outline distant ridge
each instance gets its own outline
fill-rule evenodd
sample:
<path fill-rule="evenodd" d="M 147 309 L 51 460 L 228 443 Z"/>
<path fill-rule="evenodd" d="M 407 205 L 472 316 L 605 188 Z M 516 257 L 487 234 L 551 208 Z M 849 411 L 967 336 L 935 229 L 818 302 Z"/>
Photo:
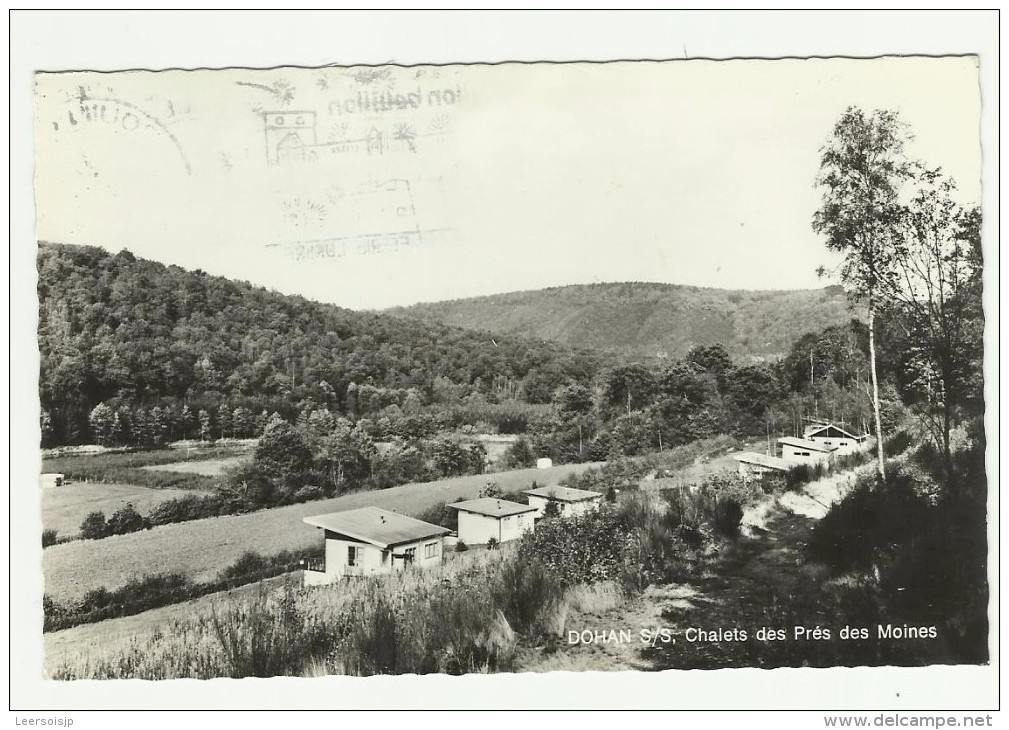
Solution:
<path fill-rule="evenodd" d="M 840 287 L 835 286 L 814 290 L 764 291 L 728 290 L 657 283 L 628 282 L 565 286 L 385 309 L 387 314 L 505 335 L 516 335 L 609 353 L 626 358 L 680 357 L 693 346 L 720 343 L 736 358 L 769 359 L 785 354 L 799 335 L 851 320 L 853 314 Z"/>

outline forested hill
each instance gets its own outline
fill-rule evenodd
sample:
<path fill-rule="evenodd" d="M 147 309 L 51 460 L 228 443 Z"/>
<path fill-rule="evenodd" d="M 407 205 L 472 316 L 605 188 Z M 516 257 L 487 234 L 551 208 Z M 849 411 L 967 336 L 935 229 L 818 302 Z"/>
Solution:
<path fill-rule="evenodd" d="M 625 283 L 577 285 L 417 305 L 386 310 L 389 314 L 505 335 L 518 335 L 629 357 L 681 357 L 693 346 L 721 343 L 734 358 L 784 356 L 798 336 L 833 325 L 846 323 L 853 317 L 843 293 L 838 286 L 817 290 L 775 291 L 738 291 L 637 282 Z"/>
<path fill-rule="evenodd" d="M 268 410 L 291 418 L 313 403 L 342 414 L 355 407 L 359 387 L 369 387 L 370 398 L 389 403 L 458 401 L 477 389 L 484 398 L 548 402 L 557 386 L 570 380 L 589 381 L 599 369 L 596 356 L 554 344 L 481 334 L 432 323 L 348 310 L 273 292 L 248 284 L 137 258 L 127 251 L 113 254 L 99 248 L 41 243 L 38 255 L 40 382 L 44 443 L 72 443 L 89 439 L 89 414 L 102 402 L 115 411 L 150 414 L 155 407 L 161 419 L 182 429 L 204 408 L 209 414 L 241 408 L 257 415 Z M 348 403 L 348 388 L 354 392 L 355 403 Z"/>

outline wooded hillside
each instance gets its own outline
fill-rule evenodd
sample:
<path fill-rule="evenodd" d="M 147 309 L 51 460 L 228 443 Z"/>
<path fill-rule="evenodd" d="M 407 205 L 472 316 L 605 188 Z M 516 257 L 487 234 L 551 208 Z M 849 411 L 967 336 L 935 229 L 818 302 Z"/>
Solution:
<path fill-rule="evenodd" d="M 619 355 L 627 358 L 682 357 L 694 346 L 722 344 L 732 357 L 768 359 L 785 355 L 800 335 L 848 322 L 853 317 L 841 288 L 789 291 L 738 291 L 649 283 L 632 282 L 569 286 L 418 305 L 387 310 L 391 314 L 504 335 L 518 335 Z"/>

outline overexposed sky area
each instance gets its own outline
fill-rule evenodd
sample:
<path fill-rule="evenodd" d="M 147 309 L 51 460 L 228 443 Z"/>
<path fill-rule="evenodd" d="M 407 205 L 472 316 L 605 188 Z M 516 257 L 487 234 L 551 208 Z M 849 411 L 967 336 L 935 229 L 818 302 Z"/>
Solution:
<path fill-rule="evenodd" d="M 590 64 L 353 68 L 40 74 L 36 78 L 35 126 L 37 237 L 42 240 L 95 245 L 239 279 L 351 308 L 374 308 L 568 284 L 614 281 L 653 281 L 724 288 L 773 289 L 823 287 L 814 270 L 832 261 L 809 225 L 820 198 L 813 188 L 819 149 L 847 105 L 897 110 L 916 135 L 910 153 L 956 177 L 965 201 L 980 200 L 979 91 L 975 58 L 890 58 L 873 60 L 848 59 L 633 62 Z"/>

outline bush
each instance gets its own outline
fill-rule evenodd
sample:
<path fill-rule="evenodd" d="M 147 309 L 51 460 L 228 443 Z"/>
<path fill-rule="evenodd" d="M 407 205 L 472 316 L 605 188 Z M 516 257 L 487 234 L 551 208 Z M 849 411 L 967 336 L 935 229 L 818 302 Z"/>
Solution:
<path fill-rule="evenodd" d="M 838 571 L 856 568 L 866 569 L 874 565 L 880 550 L 889 550 L 892 546 L 906 543 L 918 536 L 928 524 L 927 513 L 933 504 L 934 482 L 918 468 L 908 464 L 891 464 L 885 483 L 877 484 L 875 473 L 863 475 L 856 483 L 855 487 L 815 525 L 808 548 L 814 558 L 831 566 Z"/>
<path fill-rule="evenodd" d="M 617 579 L 626 552 L 633 538 L 631 532 L 621 520 L 614 509 L 602 507 L 595 511 L 565 519 L 542 520 L 531 533 L 527 533 L 519 542 L 519 560 L 537 562 L 554 575 L 563 586 Z"/>
<path fill-rule="evenodd" d="M 507 562 L 500 572 L 491 590 L 494 603 L 514 630 L 528 638 L 536 638 L 550 633 L 549 618 L 557 610 L 563 599 L 563 590 L 557 580 L 538 562 L 512 559 Z"/>
<path fill-rule="evenodd" d="M 321 487 L 314 485 L 307 485 L 295 491 L 292 498 L 294 502 L 298 503 L 318 500 L 326 496 L 324 491 Z"/>
<path fill-rule="evenodd" d="M 44 548 L 56 544 L 58 532 L 54 529 L 44 529 L 42 533 L 42 547 Z"/>
<path fill-rule="evenodd" d="M 264 569 L 268 566 L 268 562 L 262 555 L 257 552 L 249 550 L 245 552 L 231 565 L 221 571 L 221 578 L 225 580 L 256 574 Z"/>
<path fill-rule="evenodd" d="M 100 511 L 93 511 L 86 516 L 82 522 L 80 528 L 80 534 L 83 539 L 100 539 L 109 536 L 110 532 L 104 513 Z"/>
<path fill-rule="evenodd" d="M 109 533 L 118 535 L 138 531 L 148 527 L 146 521 L 135 509 L 131 503 L 128 503 L 113 514 L 108 520 L 107 527 Z"/>
<path fill-rule="evenodd" d="M 151 526 L 170 524 L 226 514 L 240 511 L 236 503 L 227 501 L 219 495 L 197 495 L 193 494 L 168 500 L 155 506 L 147 516 L 147 523 Z"/>
<path fill-rule="evenodd" d="M 715 500 L 713 520 L 713 525 L 718 532 L 724 536 L 733 539 L 738 537 L 744 511 L 738 501 L 733 496 Z"/>
<path fill-rule="evenodd" d="M 499 543 L 497 539 L 498 538 L 490 537 L 487 543 L 487 550 L 495 550 L 498 546 Z"/>
<path fill-rule="evenodd" d="M 465 552 L 469 550 L 468 545 L 462 540 L 458 540 L 455 546 L 455 552 Z"/>

